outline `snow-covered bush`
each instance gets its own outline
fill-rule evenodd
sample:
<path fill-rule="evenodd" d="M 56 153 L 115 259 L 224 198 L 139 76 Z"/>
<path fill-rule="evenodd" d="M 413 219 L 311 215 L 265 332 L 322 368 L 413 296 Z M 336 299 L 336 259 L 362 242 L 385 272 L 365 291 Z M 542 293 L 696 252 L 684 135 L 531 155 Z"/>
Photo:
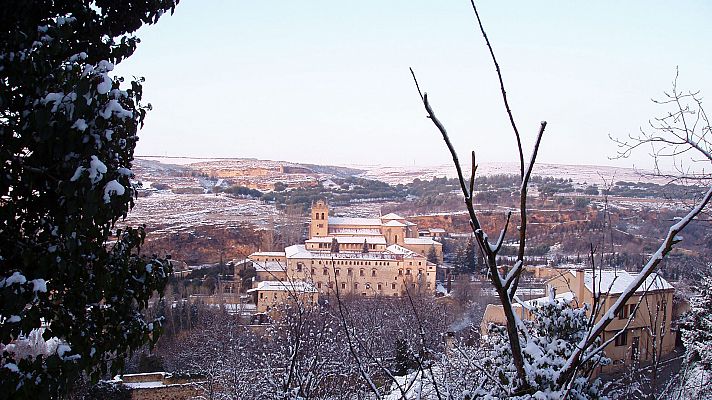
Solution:
<path fill-rule="evenodd" d="M 680 324 L 680 334 L 686 349 L 685 358 L 685 364 L 681 370 L 679 378 L 680 382 L 679 393 L 682 399 L 703 398 L 712 396 L 712 390 L 709 385 L 712 381 L 712 316 L 709 315 L 712 308 L 712 277 L 707 277 L 702 280 L 698 293 L 690 298 L 690 309 L 684 316 Z"/>
<path fill-rule="evenodd" d="M 145 321 L 141 313 L 152 293 L 163 288 L 171 265 L 165 260 L 138 255 L 145 236 L 143 228 L 116 230 L 114 224 L 132 208 L 135 194 L 130 171 L 137 135 L 148 108 L 142 105 L 142 78 L 125 85 L 111 74 L 115 64 L 132 55 L 139 40 L 132 34 L 143 24 L 156 22 L 160 15 L 174 7 L 177 0 L 143 0 L 127 2 L 99 1 L 78 2 L 9 0 L 3 3 L 4 12 L 0 13 L 0 114 L 0 162 L 4 167 L 0 179 L 0 374 L 0 392 L 13 398 L 39 398 L 58 397 L 82 370 L 97 376 L 109 369 L 119 369 L 127 352 L 158 336 L 159 321 Z M 45 341 L 55 337 L 60 343 L 53 352 L 20 352 L 21 339 L 42 326 Z"/>
<path fill-rule="evenodd" d="M 570 399 L 594 399 L 602 397 L 600 380 L 589 380 L 591 370 L 597 366 L 610 364 L 610 360 L 601 354 L 592 354 L 584 353 L 584 359 L 588 359 L 579 369 L 570 387 L 563 387 L 557 382 L 560 372 L 577 346 L 588 334 L 590 326 L 586 307 L 574 308 L 564 299 L 550 299 L 530 308 L 534 319 L 520 321 L 520 336 L 528 381 L 531 388 L 530 393 L 515 393 L 516 373 L 512 361 L 511 349 L 505 328 L 492 324 L 487 340 L 487 346 L 490 350 L 483 364 L 485 370 L 490 371 L 499 382 L 486 382 L 487 393 L 497 393 L 502 398 L 512 396 L 523 399 L 559 399 L 567 392 Z M 484 392 L 474 394 L 484 395 Z"/>

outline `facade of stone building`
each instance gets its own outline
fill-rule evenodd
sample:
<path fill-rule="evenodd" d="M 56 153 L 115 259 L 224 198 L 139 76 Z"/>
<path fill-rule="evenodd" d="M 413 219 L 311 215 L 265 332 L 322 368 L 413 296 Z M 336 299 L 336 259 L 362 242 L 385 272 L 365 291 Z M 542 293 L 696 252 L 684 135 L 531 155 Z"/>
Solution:
<path fill-rule="evenodd" d="M 291 302 L 299 302 L 306 305 L 316 305 L 318 301 L 318 292 L 312 284 L 304 281 L 283 281 L 268 280 L 259 282 L 255 288 L 246 291 L 253 296 L 253 301 L 256 306 L 256 313 L 272 313 L 279 305 Z"/>
<path fill-rule="evenodd" d="M 408 290 L 412 293 L 423 291 L 434 292 L 437 264 L 428 261 L 428 255 L 433 253 L 436 259 L 442 261 L 442 244 L 430 237 L 419 237 L 416 225 L 395 214 L 388 214 L 378 218 L 364 218 L 330 217 L 327 202 L 318 200 L 312 205 L 309 237 L 305 243 L 289 246 L 282 252 L 258 252 L 251 254 L 249 258 L 256 270 L 256 281 L 296 281 L 309 282 L 320 294 L 334 294 L 337 290 L 344 295 L 375 296 L 403 296 Z"/>

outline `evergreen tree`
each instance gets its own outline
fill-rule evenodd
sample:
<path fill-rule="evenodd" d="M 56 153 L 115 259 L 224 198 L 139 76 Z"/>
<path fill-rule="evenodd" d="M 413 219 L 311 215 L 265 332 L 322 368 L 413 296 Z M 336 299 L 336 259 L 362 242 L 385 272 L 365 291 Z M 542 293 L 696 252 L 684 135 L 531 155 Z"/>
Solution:
<path fill-rule="evenodd" d="M 473 238 L 469 238 L 465 250 L 465 267 L 469 273 L 475 272 L 477 265 L 476 256 L 477 258 L 477 250 L 475 247 L 475 242 Z"/>
<path fill-rule="evenodd" d="M 682 340 L 686 348 L 686 354 L 689 362 L 699 364 L 705 371 L 712 371 L 712 318 L 709 313 L 712 308 L 712 277 L 707 277 L 703 279 L 699 294 L 690 299 L 690 310 L 684 317 L 680 325 Z"/>
<path fill-rule="evenodd" d="M 0 179 L 0 384 L 0 398 L 58 398 L 83 370 L 97 379 L 102 373 L 119 371 L 127 354 L 148 341 L 155 341 L 160 331 L 160 320 L 148 321 L 141 314 L 155 290 L 162 290 L 171 270 L 169 261 L 138 254 L 145 236 L 143 227 L 116 229 L 115 224 L 131 210 L 136 194 L 130 170 L 139 129 L 150 106 L 142 105 L 142 78 L 122 86 L 123 79 L 110 77 L 114 65 L 132 55 L 139 41 L 133 33 L 144 24 L 154 24 L 164 12 L 173 10 L 178 0 L 97 1 L 39 0 L 11 0 L 3 2 L 0 12 L 0 158 L 4 170 Z M 28 333 L 41 331 L 44 338 L 57 344 L 22 354 L 16 350 Z"/>
<path fill-rule="evenodd" d="M 437 264 L 439 263 L 439 259 L 434 245 L 432 245 L 428 252 L 427 257 L 427 261 L 432 263 Z"/>

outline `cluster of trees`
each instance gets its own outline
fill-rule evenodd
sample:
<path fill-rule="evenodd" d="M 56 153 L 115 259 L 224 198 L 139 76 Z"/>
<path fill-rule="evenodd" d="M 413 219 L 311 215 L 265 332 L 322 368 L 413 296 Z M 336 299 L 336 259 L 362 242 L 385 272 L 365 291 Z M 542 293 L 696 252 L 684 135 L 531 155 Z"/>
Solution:
<path fill-rule="evenodd" d="M 150 356 L 137 354 L 130 364 L 131 372 L 145 372 L 141 360 L 152 359 L 151 368 L 158 367 L 181 374 L 201 377 L 203 396 L 207 399 L 244 399 L 302 398 L 307 399 L 360 398 L 370 395 L 372 382 L 383 392 L 389 391 L 392 377 L 404 375 L 416 369 L 419 362 L 433 358 L 444 351 L 449 312 L 447 307 L 436 303 L 432 297 L 415 295 L 407 299 L 348 297 L 316 305 L 295 295 L 295 301 L 286 303 L 277 311 L 282 316 L 269 325 L 253 326 L 238 316 L 227 313 L 224 309 L 193 304 L 188 310 L 189 316 L 174 312 L 169 318 L 191 319 L 192 323 L 183 328 L 166 332 Z M 363 376 L 372 377 L 369 383 Z M 180 326 L 177 319 L 173 326 Z"/>
<path fill-rule="evenodd" d="M 331 204 L 347 204 L 354 202 L 376 200 L 402 200 L 406 198 L 407 194 L 402 186 L 392 186 L 380 181 L 354 177 L 339 179 L 337 178 L 333 181 L 339 186 L 336 188 L 326 188 L 321 185 L 310 187 L 298 188 L 287 191 L 273 191 L 262 194 L 261 199 L 265 201 L 273 202 L 279 205 L 300 205 L 304 208 L 309 207 L 313 201 L 326 198 Z"/>

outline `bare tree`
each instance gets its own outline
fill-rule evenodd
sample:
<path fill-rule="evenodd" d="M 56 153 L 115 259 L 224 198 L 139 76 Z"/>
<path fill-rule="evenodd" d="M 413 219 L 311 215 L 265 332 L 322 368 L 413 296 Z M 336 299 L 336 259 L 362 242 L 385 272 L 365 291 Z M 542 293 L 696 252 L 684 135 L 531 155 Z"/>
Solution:
<path fill-rule="evenodd" d="M 521 136 L 510 108 L 500 68 L 474 2 L 471 0 L 472 8 L 496 70 L 507 115 L 517 142 L 520 168 L 520 207 L 519 246 L 515 264 L 511 267 L 499 265 L 497 256 L 501 248 L 510 220 L 509 213 L 497 239 L 493 243 L 481 227 L 473 202 L 474 188 L 477 166 L 473 150 L 469 178 L 465 177 L 456 151 L 442 122 L 437 118 L 426 93 L 422 92 L 415 75 L 411 68 L 415 84 L 427 114 L 442 136 L 453 159 L 474 235 L 479 246 L 485 256 L 489 279 L 503 307 L 506 319 L 507 345 L 510 351 L 516 379 L 507 390 L 509 395 L 530 395 L 541 389 L 541 381 L 534 379 L 539 371 L 526 357 L 532 351 L 529 347 L 535 344 L 529 329 L 514 311 L 518 283 L 524 267 L 524 252 L 526 244 L 527 214 L 527 189 L 543 134 L 547 124 L 544 120 L 540 125 L 529 162 L 525 164 L 521 141 Z M 600 343 L 602 333 L 628 301 L 659 266 L 664 258 L 682 238 L 678 234 L 703 212 L 712 197 L 712 184 L 689 211 L 670 227 L 667 234 L 658 248 L 649 258 L 637 276 L 608 310 L 600 315 L 596 321 L 592 320 L 586 334 L 579 338 L 570 354 L 566 354 L 564 362 L 555 366 L 555 387 L 548 389 L 557 391 L 564 397 L 568 396 L 575 384 L 580 384 L 580 378 L 587 375 L 584 368 L 587 363 L 602 353 L 604 349 L 613 339 Z M 695 153 L 698 158 L 694 162 L 707 166 L 712 165 L 712 154 L 708 135 L 710 130 L 708 120 L 701 107 L 701 103 L 694 93 L 680 94 L 675 87 L 666 104 L 673 104 L 678 108 L 666 117 L 655 120 L 653 133 L 631 138 L 631 142 L 620 142 L 624 154 L 628 154 L 637 148 L 648 144 L 659 150 L 654 153 L 656 161 L 663 157 L 675 157 Z M 704 176 L 687 170 L 680 165 L 679 170 L 685 178 L 703 180 Z M 698 105 L 696 111 L 681 103 L 687 99 Z"/>

